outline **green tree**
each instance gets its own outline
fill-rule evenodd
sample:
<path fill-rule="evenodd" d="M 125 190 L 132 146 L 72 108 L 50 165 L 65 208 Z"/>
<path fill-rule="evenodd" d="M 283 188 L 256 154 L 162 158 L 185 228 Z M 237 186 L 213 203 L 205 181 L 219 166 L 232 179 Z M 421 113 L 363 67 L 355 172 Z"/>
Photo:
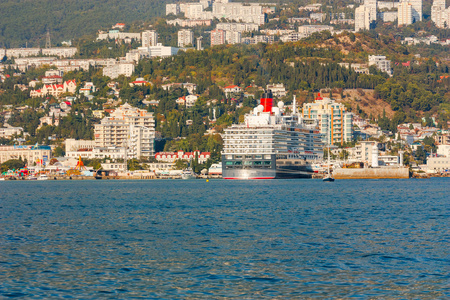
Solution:
<path fill-rule="evenodd" d="M 10 159 L 12 160 L 5 161 L 5 162 L 1 164 L 1 173 L 6 172 L 9 170 L 16 170 L 25 167 L 25 162 L 21 159 Z"/>

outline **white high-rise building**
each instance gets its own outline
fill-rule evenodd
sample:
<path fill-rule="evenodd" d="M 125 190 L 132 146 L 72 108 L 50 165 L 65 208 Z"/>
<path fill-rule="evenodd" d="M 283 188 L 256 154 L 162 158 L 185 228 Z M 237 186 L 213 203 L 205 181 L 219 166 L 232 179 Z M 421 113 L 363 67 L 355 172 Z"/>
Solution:
<path fill-rule="evenodd" d="M 178 32 L 178 47 L 184 47 L 188 45 L 194 46 L 193 45 L 194 39 L 194 35 L 192 31 L 190 30 L 181 30 L 179 31 Z"/>
<path fill-rule="evenodd" d="M 408 2 L 400 2 L 398 6 L 398 26 L 409 25 L 413 23 L 414 23 L 413 16 L 413 9 L 412 5 Z"/>
<path fill-rule="evenodd" d="M 372 23 L 373 22 L 377 20 L 377 0 L 366 0 L 363 5 L 360 6 L 355 9 L 355 31 L 365 30 L 369 30 Z"/>
<path fill-rule="evenodd" d="M 142 32 L 142 47 L 147 47 L 156 46 L 158 43 L 158 33 L 154 30 L 148 30 Z"/>
<path fill-rule="evenodd" d="M 109 147 L 113 146 L 120 147 L 128 147 L 127 157 L 134 158 L 148 157 L 154 154 L 155 125 L 153 117 L 153 113 L 148 113 L 147 111 L 132 107 L 128 104 L 124 104 L 114 111 L 111 116 L 103 119 L 100 124 L 96 124 L 94 128 L 95 144 L 96 147 Z"/>
<path fill-rule="evenodd" d="M 422 21 L 422 9 L 423 5 L 422 0 L 405 0 L 401 2 L 400 2 L 398 6 L 398 25 L 400 26 L 405 25 L 409 25 L 416 22 L 421 21 Z"/>
<path fill-rule="evenodd" d="M 177 3 L 173 4 L 166 4 L 166 15 L 167 15 L 171 14 L 176 15 L 180 14 L 180 5 Z"/>
<path fill-rule="evenodd" d="M 433 4 L 431 8 L 431 20 L 435 23 L 436 27 L 441 28 L 449 28 L 450 26 L 450 12 L 449 1 L 447 0 L 434 0 Z"/>
<path fill-rule="evenodd" d="M 204 5 L 201 3 L 187 3 L 185 9 L 185 17 L 189 19 L 200 19 L 203 17 L 203 13 Z"/>
<path fill-rule="evenodd" d="M 229 44 L 236 44 L 241 43 L 241 33 L 237 31 L 226 31 L 226 42 Z"/>
<path fill-rule="evenodd" d="M 321 134 L 324 142 L 332 145 L 337 144 L 343 144 L 344 142 L 348 142 L 352 140 L 352 113 L 346 112 L 346 109 L 344 105 L 329 98 L 322 98 L 319 94 L 314 103 L 304 103 L 301 114 L 303 118 L 311 118 L 318 121 Z"/>
<path fill-rule="evenodd" d="M 423 1 L 421 0 L 408 0 L 408 1 L 412 6 L 413 12 L 412 10 L 413 16 L 413 21 L 416 22 L 422 21 L 423 15 Z"/>

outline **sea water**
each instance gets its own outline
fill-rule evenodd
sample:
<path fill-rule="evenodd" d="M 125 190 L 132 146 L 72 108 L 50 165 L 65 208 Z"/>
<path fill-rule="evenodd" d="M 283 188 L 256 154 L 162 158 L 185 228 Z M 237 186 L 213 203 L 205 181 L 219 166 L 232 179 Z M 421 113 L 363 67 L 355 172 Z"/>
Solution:
<path fill-rule="evenodd" d="M 226 299 L 334 299 L 338 298 L 375 299 L 450 299 L 450 212 L 449 179 L 423 180 L 338 180 L 332 184 L 317 180 L 274 180 L 270 181 L 180 180 L 121 181 L 117 180 L 87 181 L 0 181 L 0 298 L 19 297 L 30 299 L 54 298 L 97 299 Z"/>

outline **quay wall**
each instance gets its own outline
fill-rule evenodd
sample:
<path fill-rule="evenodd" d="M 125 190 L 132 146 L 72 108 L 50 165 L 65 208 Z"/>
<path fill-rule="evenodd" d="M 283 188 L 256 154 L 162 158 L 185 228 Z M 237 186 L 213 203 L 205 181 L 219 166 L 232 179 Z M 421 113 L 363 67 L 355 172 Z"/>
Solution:
<path fill-rule="evenodd" d="M 366 168 L 360 169 L 354 168 L 342 168 L 333 170 L 333 177 L 336 179 L 406 179 L 410 177 L 408 168 Z"/>

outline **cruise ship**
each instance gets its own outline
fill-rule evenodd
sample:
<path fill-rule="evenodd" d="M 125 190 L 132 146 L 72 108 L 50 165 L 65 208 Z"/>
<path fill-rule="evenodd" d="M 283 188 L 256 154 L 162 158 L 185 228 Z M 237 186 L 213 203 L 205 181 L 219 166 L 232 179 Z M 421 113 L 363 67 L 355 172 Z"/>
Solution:
<path fill-rule="evenodd" d="M 317 122 L 311 119 L 301 118 L 295 111 L 296 104 L 294 99 L 292 114 L 284 114 L 284 102 L 279 102 L 277 106 L 273 107 L 273 95 L 269 91 L 264 93 L 259 105 L 250 113 L 245 116 L 243 124 L 233 125 L 223 131 L 224 147 L 222 154 L 222 175 L 224 179 L 264 179 L 311 178 L 313 173 L 312 162 L 323 159 L 323 144 Z"/>

